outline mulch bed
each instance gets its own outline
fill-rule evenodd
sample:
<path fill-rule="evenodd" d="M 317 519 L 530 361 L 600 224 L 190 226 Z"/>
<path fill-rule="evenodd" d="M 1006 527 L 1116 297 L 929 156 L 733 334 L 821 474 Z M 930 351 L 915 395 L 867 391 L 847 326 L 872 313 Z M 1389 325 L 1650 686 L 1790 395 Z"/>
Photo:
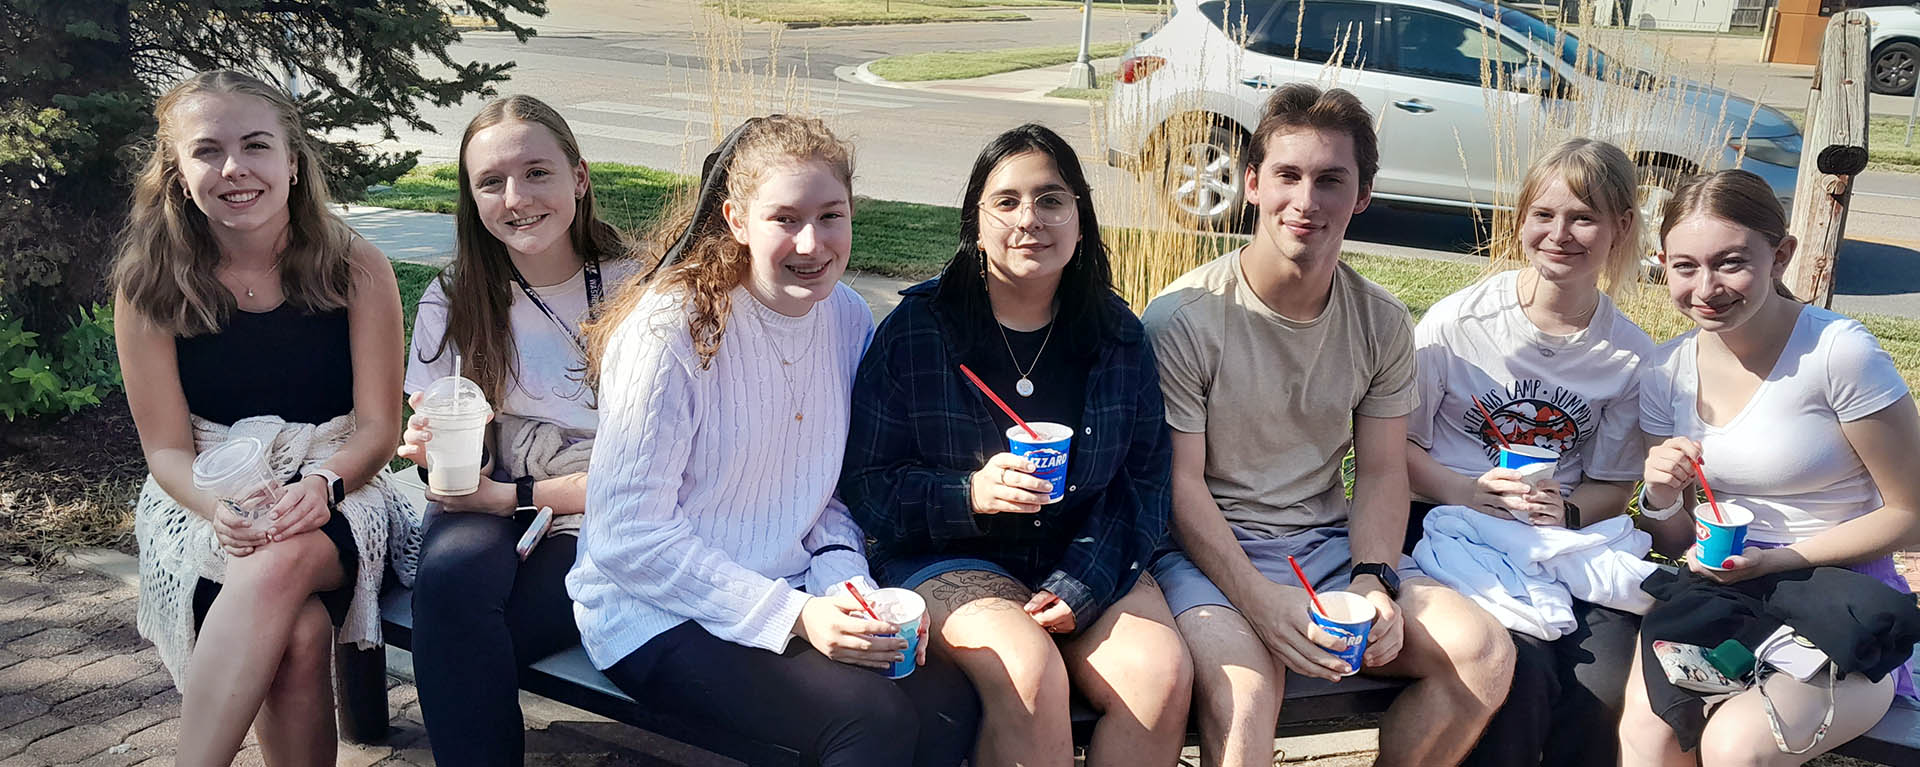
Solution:
<path fill-rule="evenodd" d="M 21 564 L 47 565 L 63 551 L 74 547 L 110 547 L 132 552 L 132 502 L 146 473 L 146 464 L 124 394 L 117 393 L 103 399 L 102 404 L 62 418 L 36 421 L 0 422 L 0 551 Z"/>

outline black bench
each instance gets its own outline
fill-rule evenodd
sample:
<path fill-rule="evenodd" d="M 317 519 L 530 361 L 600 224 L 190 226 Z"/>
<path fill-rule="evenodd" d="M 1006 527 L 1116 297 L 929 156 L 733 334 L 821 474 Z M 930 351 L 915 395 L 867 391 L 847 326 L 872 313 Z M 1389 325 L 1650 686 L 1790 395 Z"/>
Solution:
<path fill-rule="evenodd" d="M 642 706 L 623 693 L 593 667 L 583 649 L 576 646 L 538 661 L 519 678 L 526 691 L 750 765 L 801 765 L 799 754 L 783 747 L 752 741 L 676 715 L 662 707 Z M 1352 718 L 1384 712 L 1403 685 L 1356 676 L 1337 684 L 1289 674 L 1279 724 L 1289 735 L 1343 730 Z M 388 722 L 385 648 L 360 651 L 344 645 L 336 649 L 335 678 L 341 737 L 353 743 L 375 743 L 386 738 Z M 1896 699 L 1895 707 L 1869 733 L 1836 749 L 1834 753 L 1887 765 L 1920 765 L 1920 709 Z M 412 625 L 411 591 L 391 588 L 381 598 L 384 638 L 389 645 L 410 650 Z M 1076 700 L 1072 716 L 1075 744 L 1086 745 L 1098 716 L 1091 708 Z M 1189 732 L 1188 745 L 1197 745 L 1197 734 Z"/>

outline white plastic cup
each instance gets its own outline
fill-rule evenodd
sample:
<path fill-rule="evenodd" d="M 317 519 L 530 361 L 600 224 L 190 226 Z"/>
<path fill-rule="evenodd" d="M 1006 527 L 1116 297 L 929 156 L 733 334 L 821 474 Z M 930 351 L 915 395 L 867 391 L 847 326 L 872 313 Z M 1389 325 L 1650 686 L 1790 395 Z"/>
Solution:
<path fill-rule="evenodd" d="M 1006 431 L 1010 452 L 1028 459 L 1035 466 L 1034 477 L 1051 483 L 1051 490 L 1043 504 L 1051 504 L 1063 500 L 1067 485 L 1066 480 L 1073 430 L 1069 427 L 1057 423 L 1036 421 L 1028 423 L 1039 437 L 1035 438 L 1017 424 Z"/>
<path fill-rule="evenodd" d="M 883 673 L 890 679 L 902 679 L 917 670 L 917 654 L 920 642 L 919 627 L 925 619 L 926 608 L 924 599 L 912 590 L 900 588 L 883 588 L 865 595 L 868 603 L 880 620 L 895 624 L 898 628 L 897 636 L 907 642 L 907 646 L 902 652 L 902 660 L 893 662 Z"/>
<path fill-rule="evenodd" d="M 1745 508 L 1727 503 L 1718 503 L 1719 515 L 1716 515 L 1711 504 L 1702 504 L 1694 508 L 1696 542 L 1693 547 L 1694 562 L 1711 569 L 1723 569 L 1728 558 L 1741 555 L 1744 551 L 1749 526 L 1753 520 L 1753 514 Z"/>
<path fill-rule="evenodd" d="M 193 475 L 196 488 L 215 497 L 238 516 L 250 522 L 266 517 L 281 498 L 280 485 L 269 471 L 266 447 L 258 440 L 248 436 L 228 440 L 196 456 L 193 465 Z"/>
<path fill-rule="evenodd" d="M 1377 616 L 1376 608 L 1364 596 L 1348 591 L 1323 591 L 1317 593 L 1319 605 L 1309 602 L 1310 619 L 1319 630 L 1333 637 L 1346 639 L 1349 644 L 1345 650 L 1329 652 L 1347 664 L 1349 669 L 1342 677 L 1351 676 L 1359 671 L 1362 666 L 1371 628 Z M 1321 612 L 1319 606 L 1325 606 L 1326 612 Z"/>
<path fill-rule="evenodd" d="M 448 376 L 437 380 L 426 388 L 416 411 L 427 417 L 432 438 L 425 445 L 428 462 L 428 491 L 436 495 L 455 496 L 470 494 L 478 489 L 486 426 L 493 411 L 477 383 L 460 376 Z"/>

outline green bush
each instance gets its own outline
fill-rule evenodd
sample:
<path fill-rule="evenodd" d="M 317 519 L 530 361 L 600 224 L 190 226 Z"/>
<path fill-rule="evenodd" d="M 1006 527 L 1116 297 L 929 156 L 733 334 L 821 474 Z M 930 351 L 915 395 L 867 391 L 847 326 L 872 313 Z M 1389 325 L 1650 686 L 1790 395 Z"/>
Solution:
<path fill-rule="evenodd" d="M 39 333 L 25 330 L 23 319 L 0 316 L 0 412 L 9 422 L 25 417 L 64 415 L 99 403 L 99 397 L 121 388 L 121 377 L 113 340 L 111 305 L 95 305 L 91 310 L 80 309 L 76 323 L 59 337 L 52 346 L 42 346 Z"/>

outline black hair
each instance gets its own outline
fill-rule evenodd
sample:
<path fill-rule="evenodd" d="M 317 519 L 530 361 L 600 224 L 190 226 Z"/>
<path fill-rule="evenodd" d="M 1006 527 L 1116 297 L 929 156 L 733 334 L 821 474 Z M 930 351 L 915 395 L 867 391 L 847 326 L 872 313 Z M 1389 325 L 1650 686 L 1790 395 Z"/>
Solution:
<path fill-rule="evenodd" d="M 979 246 L 981 216 L 980 203 L 989 176 L 1002 163 L 1023 153 L 1038 152 L 1048 156 L 1076 199 L 1080 239 L 1056 290 L 1058 331 L 1078 354 L 1089 356 L 1098 350 L 1110 331 L 1103 313 L 1113 297 L 1111 261 L 1108 250 L 1102 241 L 1091 189 L 1076 152 L 1063 138 L 1045 126 L 1030 122 L 1007 131 L 992 139 L 977 156 L 961 201 L 959 243 L 955 254 L 943 270 L 934 303 L 959 318 L 985 318 L 987 324 L 977 328 L 967 323 L 964 333 L 985 332 L 992 328 L 992 314 L 984 279 L 985 254 Z M 964 337 L 955 345 L 962 349 L 970 347 L 975 338 Z"/>

